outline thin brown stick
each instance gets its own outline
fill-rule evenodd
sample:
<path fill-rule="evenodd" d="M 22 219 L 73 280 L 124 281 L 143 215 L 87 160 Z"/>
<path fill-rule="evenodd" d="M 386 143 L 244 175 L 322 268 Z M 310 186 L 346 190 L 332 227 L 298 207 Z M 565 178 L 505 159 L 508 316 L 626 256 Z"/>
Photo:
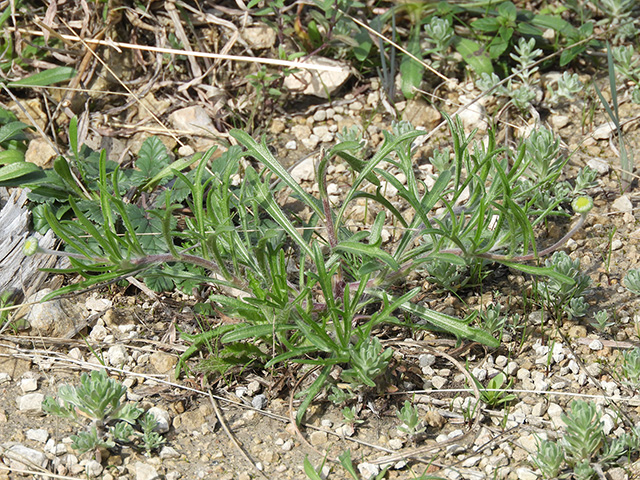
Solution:
<path fill-rule="evenodd" d="M 415 346 L 425 349 L 431 354 L 445 358 L 460 370 L 464 374 L 472 388 L 476 399 L 476 415 L 473 423 L 466 433 L 462 435 L 443 442 L 438 443 L 435 445 L 430 445 L 402 451 L 394 455 L 379 458 L 369 463 L 380 464 L 396 462 L 400 460 L 414 459 L 422 462 L 421 456 L 435 450 L 439 450 L 446 446 L 454 443 L 458 443 L 473 432 L 479 433 L 479 425 L 481 420 L 480 397 L 480 392 L 473 378 L 466 368 L 457 360 L 449 354 L 434 349 L 421 342 L 410 340 L 406 340 L 401 342 L 387 342 L 390 343 L 400 343 L 406 345 Z"/>
<path fill-rule="evenodd" d="M 268 477 L 260 470 L 256 464 L 251 458 L 240 443 L 233 434 L 227 425 L 220 409 L 218 405 L 216 400 L 211 393 L 210 389 L 208 389 L 207 392 L 209 398 L 212 406 L 221 425 L 226 434 L 231 441 L 241 453 L 242 455 L 254 468 L 263 478 L 268 479 Z"/>
<path fill-rule="evenodd" d="M 338 72 L 344 71 L 344 67 L 329 65 L 325 65 L 307 62 L 300 62 L 258 57 L 227 55 L 204 52 L 191 52 L 178 49 L 139 45 L 129 43 L 91 39 L 83 39 L 76 35 L 59 34 L 60 38 L 67 40 L 87 43 L 110 47 L 117 50 L 122 49 L 130 49 L 161 53 L 226 60 L 233 61 L 255 63 L 310 70 Z M 20 33 L 38 36 L 43 36 L 43 32 L 25 29 L 6 28 L 9 31 L 19 31 Z"/>

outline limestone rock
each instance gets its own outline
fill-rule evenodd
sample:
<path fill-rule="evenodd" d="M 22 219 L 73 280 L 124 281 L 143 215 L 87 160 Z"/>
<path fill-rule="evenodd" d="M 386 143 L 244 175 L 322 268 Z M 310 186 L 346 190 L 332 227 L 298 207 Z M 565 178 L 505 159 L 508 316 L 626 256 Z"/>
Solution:
<path fill-rule="evenodd" d="M 340 62 L 331 59 L 315 56 L 306 60 L 306 63 L 322 65 L 332 67 L 338 71 L 314 70 L 302 70 L 292 75 L 287 76 L 284 81 L 284 87 L 292 91 L 292 93 L 298 93 L 304 95 L 311 95 L 327 99 L 337 91 L 351 75 L 351 71 L 348 66 Z"/>

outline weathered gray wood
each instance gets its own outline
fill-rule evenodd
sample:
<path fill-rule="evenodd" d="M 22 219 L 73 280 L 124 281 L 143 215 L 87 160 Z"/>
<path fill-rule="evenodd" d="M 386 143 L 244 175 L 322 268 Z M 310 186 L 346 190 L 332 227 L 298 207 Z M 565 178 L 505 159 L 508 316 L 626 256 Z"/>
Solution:
<path fill-rule="evenodd" d="M 55 236 L 51 230 L 44 236 L 30 231 L 30 213 L 27 207 L 27 199 L 28 189 L 14 189 L 10 195 L 5 188 L 0 188 L 0 199 L 7 199 L 0 210 L 0 293 L 8 291 L 24 294 L 30 291 L 35 291 L 44 281 L 47 275 L 38 269 L 54 267 L 58 259 L 54 256 L 37 254 L 27 258 L 23 252 L 24 241 L 34 234 L 43 248 L 53 248 L 56 241 Z"/>

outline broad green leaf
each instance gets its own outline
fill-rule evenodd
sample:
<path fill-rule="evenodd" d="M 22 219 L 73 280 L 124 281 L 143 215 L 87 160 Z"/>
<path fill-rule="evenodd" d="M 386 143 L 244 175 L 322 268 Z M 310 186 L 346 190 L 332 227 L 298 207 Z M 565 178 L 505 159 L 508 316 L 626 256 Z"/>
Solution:
<path fill-rule="evenodd" d="M 29 76 L 14 82 L 10 82 L 7 86 L 12 87 L 47 86 L 66 81 L 72 79 L 76 74 L 76 70 L 71 67 L 56 67 L 51 69 L 33 74 Z"/>
<path fill-rule="evenodd" d="M 0 165 L 5 165 L 14 163 L 19 162 L 23 162 L 25 158 L 23 152 L 13 149 L 8 150 L 0 151 Z"/>
<path fill-rule="evenodd" d="M 400 67 L 401 89 L 405 98 L 409 99 L 414 98 L 417 92 L 416 89 L 420 87 L 424 70 L 424 66 L 409 56 L 403 55 Z M 407 45 L 407 51 L 418 58 L 422 60 L 422 49 L 420 43 L 420 30 L 419 25 L 414 26 Z"/>
<path fill-rule="evenodd" d="M 511 23 L 515 22 L 517 14 L 517 10 L 515 6 L 512 2 L 508 1 L 508 2 L 501 3 L 498 7 L 498 15 L 508 22 Z"/>
<path fill-rule="evenodd" d="M 460 37 L 455 37 L 454 42 L 454 46 L 457 52 L 460 53 L 467 64 L 472 67 L 477 74 L 485 73 L 489 74 L 493 73 L 493 66 L 489 55 L 483 46 L 472 40 Z"/>
<path fill-rule="evenodd" d="M 559 16 L 545 15 L 539 14 L 541 15 L 534 15 L 532 22 L 535 25 L 544 29 L 552 29 L 566 36 L 570 34 L 576 30 L 570 23 L 560 18 Z"/>
<path fill-rule="evenodd" d="M 371 51 L 373 43 L 370 35 L 362 26 L 358 32 L 355 36 L 355 40 L 357 45 L 351 50 L 358 61 L 363 62 L 367 59 Z"/>
<path fill-rule="evenodd" d="M 25 175 L 41 170 L 36 165 L 29 162 L 17 162 L 11 164 L 0 167 L 0 182 L 13 180 L 17 179 Z"/>
<path fill-rule="evenodd" d="M 513 33 L 513 29 L 505 27 L 500 27 L 498 35 L 493 38 L 491 42 L 487 48 L 487 50 L 491 59 L 496 59 L 500 57 L 508 47 Z"/>
<path fill-rule="evenodd" d="M 13 139 L 25 140 L 27 137 L 24 135 L 23 130 L 30 127 L 26 124 L 19 121 L 14 121 L 16 122 L 11 122 L 5 125 L 0 128 L 0 144 Z"/>
<path fill-rule="evenodd" d="M 500 28 L 500 24 L 496 18 L 488 18 L 480 18 L 472 22 L 471 22 L 470 26 L 475 30 L 483 32 L 495 32 Z"/>
<path fill-rule="evenodd" d="M 520 34 L 527 36 L 538 36 L 542 35 L 543 31 L 527 22 L 521 22 L 517 24 L 516 29 Z"/>
<path fill-rule="evenodd" d="M 140 149 L 136 162 L 136 166 L 141 172 L 143 176 L 146 180 L 150 179 L 160 173 L 163 169 L 169 165 L 170 158 L 165 145 L 161 141 L 158 137 L 153 136 L 146 139 Z"/>

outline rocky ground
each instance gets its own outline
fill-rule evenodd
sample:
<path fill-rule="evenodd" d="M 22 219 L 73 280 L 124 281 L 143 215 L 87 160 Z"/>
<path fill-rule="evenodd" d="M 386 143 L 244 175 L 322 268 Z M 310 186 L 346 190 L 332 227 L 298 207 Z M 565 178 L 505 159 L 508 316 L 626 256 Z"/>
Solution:
<path fill-rule="evenodd" d="M 362 424 L 349 429 L 340 412 L 322 397 L 313 404 L 307 424 L 298 432 L 289 421 L 291 388 L 275 388 L 278 380 L 265 371 L 236 376 L 209 389 L 195 377 L 172 378 L 177 358 L 186 348 L 175 331 L 196 329 L 196 320 L 189 307 L 190 300 L 181 296 L 149 298 L 106 289 L 33 307 L 27 317 L 32 330 L 15 335 L 5 330 L 0 342 L 0 434 L 4 466 L 0 467 L 0 479 L 23 475 L 44 478 L 154 479 L 203 478 L 232 479 L 265 478 L 306 478 L 302 467 L 306 456 L 317 466 L 326 457 L 325 474 L 332 470 L 331 478 L 344 478 L 345 472 L 331 461 L 348 448 L 363 479 L 378 473 L 381 465 L 391 465 L 385 478 L 418 478 L 425 472 L 454 480 L 492 478 L 537 479 L 528 457 L 536 450 L 537 438 L 556 438 L 562 415 L 576 395 L 604 404 L 606 433 L 614 436 L 624 431 L 623 413 L 636 421 L 640 397 L 619 382 L 615 374 L 620 352 L 638 343 L 638 300 L 620 285 L 626 271 L 638 265 L 637 239 L 640 234 L 634 209 L 638 188 L 620 194 L 615 157 L 609 146 L 609 137 L 584 136 L 569 111 L 553 114 L 548 120 L 573 154 L 571 166 L 590 164 L 600 172 L 594 210 L 585 228 L 565 247 L 592 278 L 594 288 L 588 297 L 593 311 L 608 309 L 616 324 L 603 334 L 588 326 L 588 318 L 558 324 L 538 310 L 527 311 L 521 300 L 532 280 L 507 270 L 488 288 L 466 292 L 462 301 L 452 296 L 432 301 L 432 306 L 453 314 L 492 303 L 510 304 L 512 313 L 525 312 L 524 328 L 506 331 L 501 348 L 492 352 L 474 344 L 462 349 L 433 334 L 418 334 L 412 339 L 403 331 L 387 342 L 395 348 L 395 373 L 405 372 L 400 391 L 364 399 L 360 404 Z M 89 454 L 77 455 L 71 450 L 69 437 L 76 429 L 67 421 L 42 414 L 42 396 L 55 393 L 59 384 L 77 383 L 80 373 L 103 364 L 113 367 L 113 375 L 128 387 L 127 398 L 156 413 L 167 445 L 150 457 L 123 447 L 97 461 Z M 270 130 L 271 143 L 298 179 L 312 191 L 315 186 L 305 158 L 320 146 L 332 145 L 336 130 L 365 121 L 372 149 L 381 139 L 381 131 L 389 127 L 389 117 L 377 109 L 375 89 L 357 96 L 344 95 L 344 105 L 325 105 L 272 120 Z M 473 408 L 477 402 L 467 386 L 463 364 L 481 381 L 504 371 L 516 398 L 504 409 Z M 395 412 L 405 398 L 418 405 L 428 427 L 424 437 L 414 443 L 398 432 Z M 415 112 L 417 124 L 431 130 L 439 120 L 438 112 L 415 101 L 406 104 L 405 115 Z M 330 171 L 333 195 L 338 202 L 346 169 L 337 164 Z M 608 471 L 609 479 L 623 479 L 636 470 L 634 463 Z M 637 146 L 637 131 L 632 125 L 626 139 Z M 441 355 L 449 352 L 456 364 Z"/>
<path fill-rule="evenodd" d="M 432 475 L 453 480 L 511 479 L 533 480 L 539 476 L 530 460 L 539 439 L 562 436 L 562 415 L 575 397 L 586 398 L 603 405 L 605 434 L 617 437 L 639 421 L 640 395 L 619 379 L 620 352 L 639 345 L 639 300 L 620 283 L 628 270 L 639 266 L 638 183 L 622 192 L 616 143 L 602 110 L 583 125 L 585 107 L 581 100 L 545 113 L 538 121 L 551 127 L 562 140 L 564 153 L 571 155 L 566 174 L 569 179 L 584 164 L 598 170 L 598 187 L 591 192 L 595 205 L 584 228 L 564 247 L 592 279 L 589 314 L 584 318 L 559 322 L 529 303 L 532 278 L 502 268 L 482 287 L 463 291 L 460 297 L 438 295 L 418 274 L 407 281 L 424 287 L 420 301 L 435 309 L 459 316 L 491 304 L 501 304 L 509 315 L 521 314 L 520 323 L 510 321 L 499 349 L 491 351 L 477 344 L 456 345 L 454 340 L 430 333 L 388 329 L 378 332 L 395 351 L 391 374 L 396 389 L 358 399 L 359 423 L 351 426 L 324 395 L 315 401 L 299 431 L 291 422 L 301 372 L 241 371 L 210 386 L 202 374 L 173 376 L 178 358 L 188 347 L 178 333 L 199 331 L 203 322 L 214 325 L 220 319 L 196 317 L 191 308 L 196 299 L 179 294 L 157 295 L 137 289 L 109 287 L 41 304 L 34 304 L 48 291 L 43 288 L 27 299 L 18 316 L 27 320 L 2 330 L 0 346 L 0 480 L 11 478 L 194 479 L 303 479 L 305 457 L 316 467 L 326 459 L 324 474 L 331 478 L 347 478 L 347 473 L 335 460 L 348 449 L 361 479 L 371 478 L 387 467 L 386 479 L 419 479 Z M 360 125 L 373 152 L 394 119 L 384 102 L 378 80 L 346 83 L 340 79 L 331 102 L 301 94 L 266 121 L 264 130 L 276 156 L 308 190 L 317 192 L 312 163 L 321 147 L 330 147 L 345 126 Z M 72 451 L 70 436 L 78 430 L 69 421 L 43 414 L 41 401 L 64 384 L 78 384 L 81 373 L 106 365 L 128 388 L 127 399 L 154 413 L 167 444 L 149 456 L 124 446 L 97 456 Z M 184 156 L 229 139 L 218 130 L 209 99 L 201 104 L 185 101 L 162 120 L 177 130 L 190 132 L 181 146 L 168 135 L 162 141 Z M 85 142 L 96 148 L 108 145 L 111 158 L 120 159 L 137 150 L 148 132 L 126 130 L 114 135 L 96 114 Z M 503 371 L 515 398 L 506 405 L 490 408 L 478 402 L 468 386 L 468 370 L 482 382 Z M 397 101 L 400 117 L 431 133 L 442 121 L 442 115 L 424 100 Z M 419 407 L 427 432 L 415 441 L 398 431 L 397 411 L 407 399 Z M 455 83 L 439 91 L 443 109 L 452 114 L 467 100 L 479 94 L 471 85 Z M 467 129 L 479 128 L 478 139 L 486 132 L 488 115 L 496 111 L 491 100 L 460 113 Z M 421 147 L 416 157 L 417 176 L 431 172 L 427 159 L 435 145 L 448 145 L 448 134 L 442 129 Z M 338 204 L 349 180 L 345 165 L 329 166 L 330 200 Z M 635 456 L 607 473 L 607 479 L 620 480 L 640 476 Z M 28 158 L 46 164 L 54 155 L 45 142 L 33 140 Z M 607 310 L 615 324 L 601 333 L 588 324 L 598 310 Z M 630 121 L 624 129 L 629 151 L 640 151 L 637 122 Z M 539 233 L 541 243 L 562 237 L 567 223 L 551 224 Z M 143 101 L 162 113 L 172 102 L 151 91 Z M 637 106 L 623 99 L 620 106 L 621 119 L 637 119 Z M 505 144 L 521 132 L 500 123 L 498 139 Z M 73 279 L 50 275 L 42 287 L 56 288 Z M 35 118 L 46 117 L 40 101 L 25 102 Z M 364 209 L 354 209 L 350 218 L 355 222 L 367 222 Z M 384 242 L 394 242 L 394 229 L 385 227 Z M 141 122 L 142 109 L 127 116 L 131 123 Z M 199 359 L 194 357 L 188 366 L 196 372 Z M 7 105 L 28 123 L 14 103 Z"/>

